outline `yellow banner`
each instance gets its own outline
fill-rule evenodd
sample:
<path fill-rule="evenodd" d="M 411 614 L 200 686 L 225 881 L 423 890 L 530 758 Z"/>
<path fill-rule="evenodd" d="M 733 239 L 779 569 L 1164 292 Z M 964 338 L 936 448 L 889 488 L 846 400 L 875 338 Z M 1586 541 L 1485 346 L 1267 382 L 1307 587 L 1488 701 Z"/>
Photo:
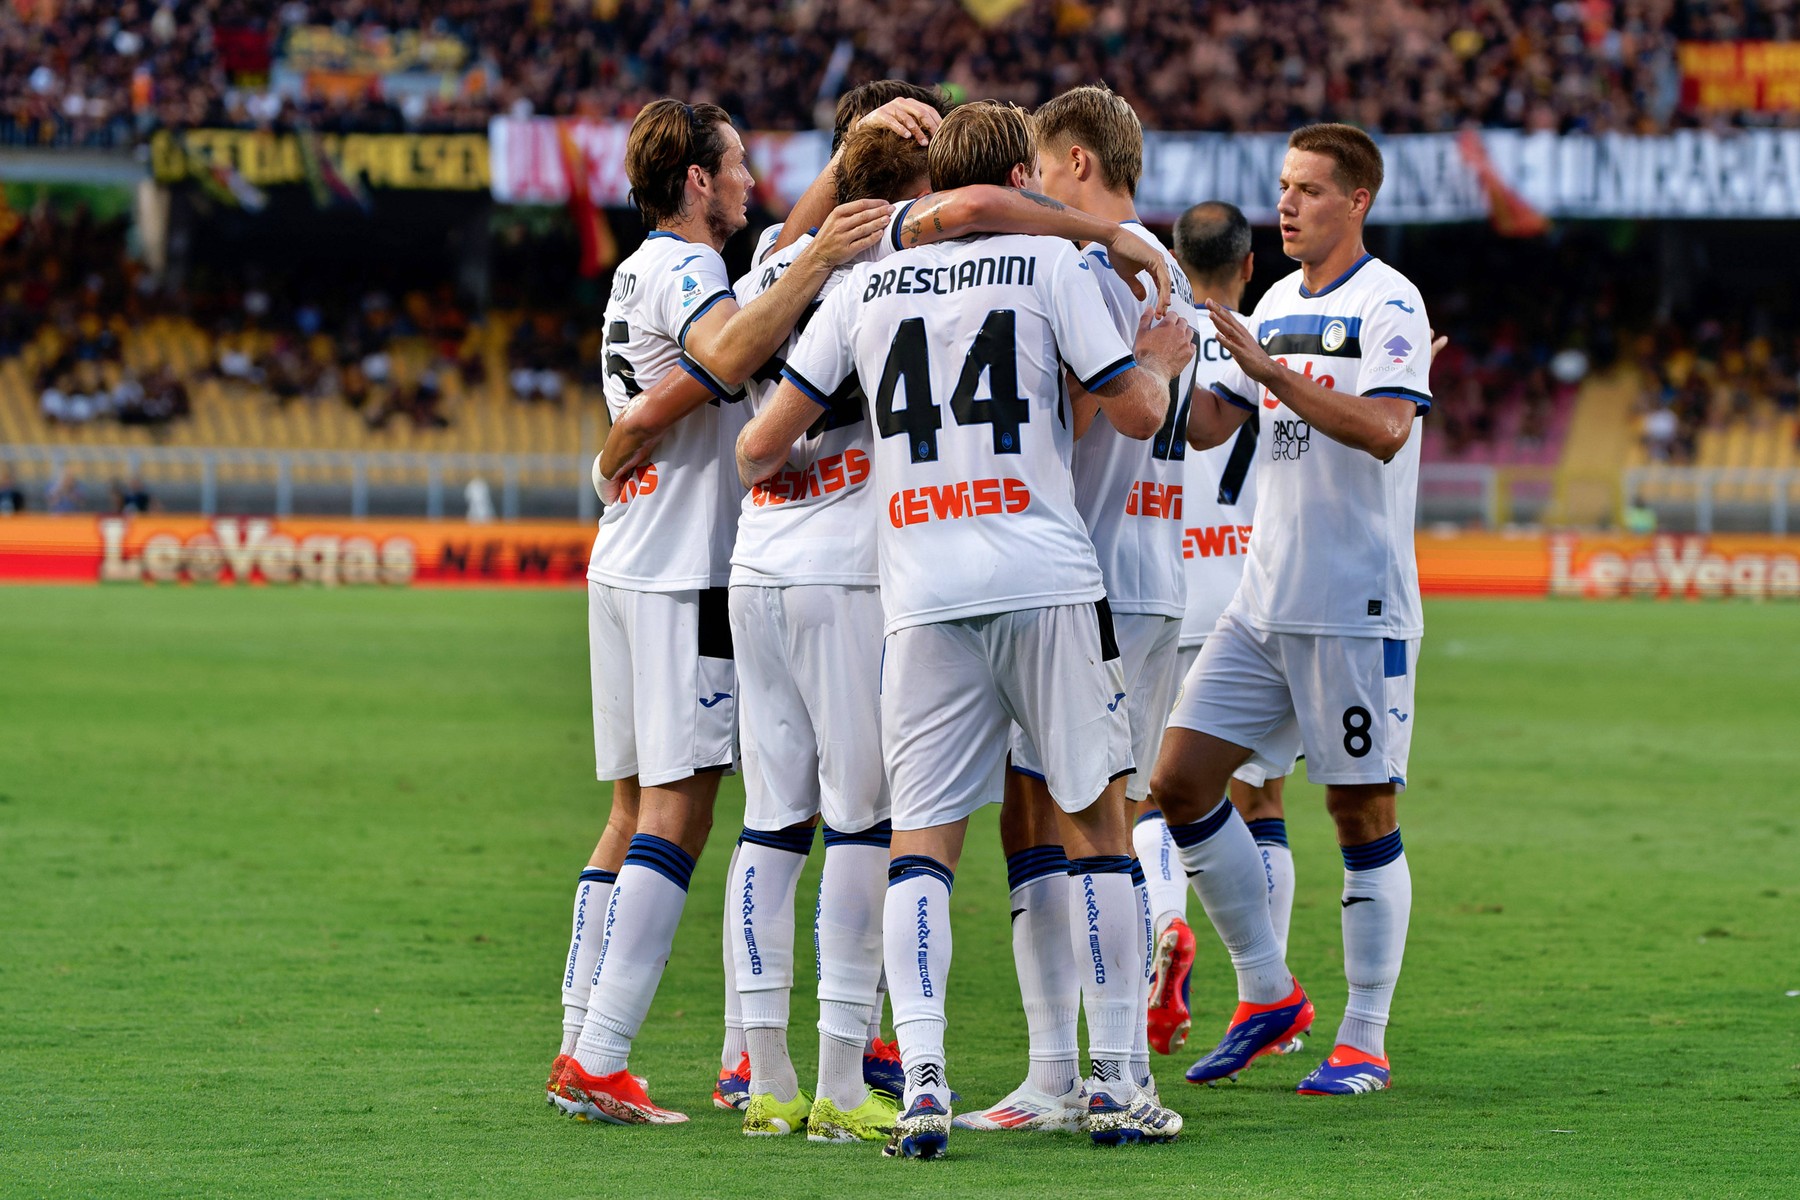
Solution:
<path fill-rule="evenodd" d="M 472 191 L 488 189 L 490 177 L 487 137 L 481 134 L 325 134 L 318 135 L 322 147 L 348 178 L 361 174 L 371 188 Z M 265 187 L 306 183 L 299 137 L 292 133 L 229 129 L 194 129 L 183 131 L 159 130 L 150 141 L 153 176 L 161 183 L 181 183 L 213 163 L 235 169 L 250 185 Z"/>

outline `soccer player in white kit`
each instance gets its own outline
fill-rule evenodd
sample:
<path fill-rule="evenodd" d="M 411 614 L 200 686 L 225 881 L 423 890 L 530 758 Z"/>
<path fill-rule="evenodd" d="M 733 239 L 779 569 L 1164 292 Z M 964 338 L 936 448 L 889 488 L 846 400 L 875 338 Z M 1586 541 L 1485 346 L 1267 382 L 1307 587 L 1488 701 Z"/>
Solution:
<path fill-rule="evenodd" d="M 890 208 L 878 200 L 833 215 L 804 255 L 756 304 L 739 309 L 718 250 L 743 224 L 751 185 L 741 141 L 721 108 L 663 100 L 642 109 L 627 141 L 626 170 L 650 236 L 617 270 L 606 314 L 606 393 L 617 436 L 634 396 L 679 369 L 689 392 L 707 396 L 669 430 L 646 460 L 633 464 L 617 498 L 603 513 L 589 568 L 589 623 L 598 779 L 624 781 L 623 796 L 637 795 L 637 823 L 606 901 L 581 1030 L 552 1079 L 550 1100 L 569 1114 L 616 1123 L 676 1123 L 687 1118 L 650 1102 L 643 1081 L 626 1069 L 628 1052 L 651 1003 L 707 832 L 719 777 L 735 758 L 735 673 L 723 592 L 739 494 L 731 469 L 739 385 L 785 338 L 830 271 L 882 234 Z M 583 948 L 572 943 L 569 972 L 578 974 Z"/>
<path fill-rule="evenodd" d="M 1186 409 L 1193 376 L 1192 363 L 1171 383 L 1161 427 L 1151 439 L 1126 438 L 1085 395 L 1075 400 L 1073 470 L 1076 504 L 1096 551 L 1119 648 L 1136 771 L 1126 781 L 1126 799 L 1142 801 L 1179 678 L 1176 655 L 1185 591 L 1180 549 Z M 958 1117 L 958 1127 L 987 1130 L 1046 1131 L 1075 1128 L 1082 1113 L 1076 1037 L 1080 975 L 1069 932 L 1069 862 L 1061 845 L 1039 749 L 1021 732 L 1015 733 L 1000 832 L 1007 859 L 1014 954 L 1030 1042 L 1030 1070 L 1023 1084 L 984 1112 Z M 1138 221 L 1133 197 L 1142 169 L 1142 129 L 1129 104 L 1103 86 L 1083 86 L 1050 100 L 1034 113 L 1043 186 L 1050 198 L 1120 224 L 1166 262 L 1176 284 L 1171 309 L 1191 324 L 1197 318 L 1187 284 L 1166 248 Z M 1118 332 L 1128 339 L 1153 301 L 1135 297 L 1111 270 L 1105 247 L 1083 247 Z M 1130 1065 L 1131 1082 L 1156 1097 L 1142 1020 L 1150 982 L 1145 975 Z M 1141 867 L 1131 867 L 1147 943 L 1153 932 Z"/>
<path fill-rule="evenodd" d="M 1175 321 L 1141 331 L 1135 352 L 1113 327 L 1088 262 L 1065 241 L 996 235 L 910 250 L 856 270 L 825 302 L 790 359 L 774 405 L 794 404 L 796 391 L 822 404 L 854 373 L 867 393 L 875 434 L 875 484 L 883 503 L 879 545 L 886 638 L 881 680 L 881 723 L 895 826 L 884 917 L 887 974 L 906 1074 L 905 1108 L 886 1153 L 931 1159 L 946 1151 L 951 1117 L 944 1053 L 944 993 L 950 956 L 948 899 L 968 817 L 999 794 L 1010 726 L 1016 719 L 1041 746 L 1077 880 L 1069 899 L 1080 946 L 1092 1061 L 1086 1124 L 1098 1141 L 1167 1139 L 1179 1118 L 1136 1098 L 1126 1075 L 1143 953 L 1119 789 L 1131 766 L 1124 688 L 1097 561 L 1074 502 L 1069 463 L 1073 437 L 1062 375 L 1065 363 L 1125 434 L 1149 438 L 1164 420 L 1168 385 L 1192 355 L 1185 324 Z M 963 106 L 947 117 L 929 147 L 933 187 L 1035 183 L 1036 152 L 1028 117 L 1015 107 L 984 103 Z M 771 465 L 745 461 L 747 476 Z"/>
<path fill-rule="evenodd" d="M 1259 512 L 1242 583 L 1186 679 L 1152 783 L 1188 870 L 1207 869 L 1206 846 L 1223 836 L 1250 839 L 1235 811 L 1218 800 L 1232 772 L 1254 754 L 1278 761 L 1305 744 L 1309 777 L 1323 784 L 1346 864 L 1342 917 L 1349 1000 L 1331 1055 L 1298 1085 L 1302 1094 L 1353 1094 L 1387 1088 L 1391 1076 L 1383 1038 L 1404 947 L 1412 891 L 1395 812 L 1413 731 L 1413 686 L 1422 622 L 1413 540 L 1419 449 L 1413 426 L 1428 407 L 1431 334 L 1420 293 L 1404 276 L 1364 251 L 1362 229 L 1383 177 L 1379 150 L 1365 132 L 1328 123 L 1295 131 L 1283 162 L 1278 209 L 1284 251 L 1302 267 L 1264 294 L 1246 327 L 1219 304 L 1209 305 L 1220 341 L 1233 359 L 1212 372 L 1212 395 L 1195 395 L 1189 430 L 1195 445 L 1222 444 L 1253 410 L 1262 417 Z M 1190 1069 L 1189 1078 L 1214 1079 L 1247 1062 L 1261 1047 L 1299 1031 L 1303 994 L 1244 998 L 1220 1048 Z M 1234 962 L 1278 959 L 1262 887 L 1216 898 L 1225 910 L 1261 914 L 1260 945 L 1231 946 Z M 1200 893 L 1216 925 L 1215 897 Z"/>
<path fill-rule="evenodd" d="M 1184 678 L 1240 583 L 1255 512 L 1255 455 L 1259 425 L 1252 417 L 1225 443 L 1208 451 L 1189 450 L 1184 463 L 1182 555 L 1186 566 L 1187 597 L 1180 633 L 1178 678 Z M 1196 946 L 1186 919 L 1187 879 L 1164 819 L 1152 800 L 1144 805 L 1133 826 L 1134 846 L 1147 878 L 1155 929 L 1147 1041 L 1160 1054 L 1176 1053 L 1184 1044 L 1189 1030 L 1188 984 Z M 1228 203 L 1210 200 L 1190 207 L 1174 225 L 1174 254 L 1198 304 L 1212 301 L 1236 312 L 1252 274 L 1251 227 L 1240 210 Z M 1253 835 L 1262 860 L 1277 943 L 1285 956 L 1295 877 L 1281 810 L 1282 778 L 1293 764 L 1272 765 L 1253 758 L 1233 774 L 1230 797 Z M 1203 311 L 1195 320 L 1197 370 L 1212 371 L 1228 359 L 1214 331 L 1210 314 Z M 1279 1045 L 1283 1053 L 1301 1048 L 1297 1037 Z"/>
<path fill-rule="evenodd" d="M 875 490 L 870 480 L 873 444 L 863 395 L 853 374 L 829 399 L 827 411 L 796 390 L 786 408 L 770 403 L 784 362 L 777 356 L 747 383 L 754 415 L 740 438 L 740 454 L 752 465 L 733 558 L 731 612 L 741 687 L 746 823 L 731 873 L 731 947 L 753 1069 L 744 1132 L 757 1136 L 805 1131 L 815 1141 L 872 1140 L 891 1131 L 902 1086 L 857 1069 L 862 1030 L 878 1016 L 882 904 L 890 831 L 877 716 L 883 625 L 877 564 Z M 904 245 L 942 241 L 982 227 L 1117 242 L 1129 233 L 1089 215 L 1046 205 L 1007 188 L 974 188 L 923 198 L 929 184 L 927 153 L 917 142 L 884 126 L 854 130 L 835 163 L 841 202 L 874 196 L 899 202 L 888 236 L 863 256 L 871 261 Z M 811 1098 L 800 1089 L 786 1046 L 794 928 L 793 888 L 812 842 L 811 820 L 824 813 L 826 853 L 814 926 L 821 1010 L 819 1087 Z M 776 281 L 809 238 L 775 252 L 736 289 L 744 301 Z M 783 469 L 762 477 L 756 465 L 783 455 Z M 821 292 L 822 301 L 848 272 L 840 268 Z M 920 206 L 930 210 L 930 221 L 907 219 Z M 894 1092 L 892 1100 L 873 1094 L 865 1084 Z M 1165 263 L 1158 283 L 1174 273 Z"/>

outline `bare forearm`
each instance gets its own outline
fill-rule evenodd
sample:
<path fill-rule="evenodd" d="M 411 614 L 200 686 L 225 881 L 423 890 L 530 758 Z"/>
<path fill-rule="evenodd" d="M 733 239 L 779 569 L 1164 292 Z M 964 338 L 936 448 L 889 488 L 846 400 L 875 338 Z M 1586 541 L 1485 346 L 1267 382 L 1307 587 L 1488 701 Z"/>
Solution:
<path fill-rule="evenodd" d="M 977 185 L 921 198 L 908 212 L 900 233 L 901 244 L 908 247 L 964 236 L 974 232 L 1052 236 L 1079 242 L 1109 241 L 1118 228 L 1114 224 L 1035 193 L 988 185 Z"/>
<path fill-rule="evenodd" d="M 651 431 L 626 418 L 613 425 L 609 431 L 602 450 L 600 467 L 602 476 L 609 480 L 617 478 L 623 473 L 636 469 L 650 456 L 661 436 L 661 431 Z"/>
<path fill-rule="evenodd" d="M 722 324 L 702 338 L 690 335 L 686 348 L 688 355 L 724 387 L 737 388 L 782 345 L 829 275 L 830 268 L 808 249 L 799 256 L 765 293 L 730 315 Z"/>
<path fill-rule="evenodd" d="M 1140 362 L 1137 367 L 1100 388 L 1095 395 L 1108 420 L 1120 434 L 1136 441 L 1152 438 L 1161 427 L 1167 409 L 1170 376 L 1152 366 Z"/>
<path fill-rule="evenodd" d="M 1410 433 L 1417 406 L 1399 398 L 1354 396 L 1322 386 L 1316 381 L 1282 366 L 1264 386 L 1320 434 L 1386 462 L 1391 460 L 1404 445 Z"/>
<path fill-rule="evenodd" d="M 809 231 L 820 226 L 836 204 L 838 157 L 834 156 L 821 173 L 802 195 L 791 210 L 773 247 L 769 252 L 770 256 L 793 243 Z"/>
<path fill-rule="evenodd" d="M 1190 447 L 1197 450 L 1209 450 L 1228 441 L 1251 415 L 1249 411 L 1226 402 L 1209 388 L 1196 387 L 1191 400 L 1186 435 Z"/>

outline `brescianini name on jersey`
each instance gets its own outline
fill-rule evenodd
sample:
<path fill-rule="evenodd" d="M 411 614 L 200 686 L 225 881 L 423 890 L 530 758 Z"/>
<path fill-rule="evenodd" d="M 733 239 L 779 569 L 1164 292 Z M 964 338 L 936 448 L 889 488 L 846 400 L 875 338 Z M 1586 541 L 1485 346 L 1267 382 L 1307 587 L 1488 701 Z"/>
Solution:
<path fill-rule="evenodd" d="M 1260 414 L 1258 508 L 1242 584 L 1230 610 L 1264 631 L 1409 639 L 1422 636 L 1422 617 L 1413 539 L 1420 447 L 1417 429 L 1390 463 L 1314 433 L 1307 422 L 1243 374 L 1235 361 L 1220 365 L 1209 384 L 1222 399 Z M 1326 387 L 1356 396 L 1405 398 L 1422 414 L 1429 409 L 1430 327 L 1424 304 L 1413 284 L 1390 266 L 1367 254 L 1338 279 L 1316 292 L 1306 288 L 1299 270 L 1276 284 L 1260 300 L 1246 325 L 1272 357 Z"/>
<path fill-rule="evenodd" d="M 1151 440 L 1130 439 L 1117 432 L 1102 411 L 1074 448 L 1073 465 L 1077 502 L 1101 565 L 1109 604 L 1114 612 L 1183 617 L 1187 585 L 1180 556 L 1186 509 L 1184 464 L 1188 449 L 1185 436 L 1192 386 L 1200 360 L 1196 357 L 1171 385 L 1168 411 L 1161 428 Z M 1140 314 L 1154 306 L 1154 293 L 1139 301 L 1113 269 L 1103 248 L 1091 246 L 1084 250 L 1118 331 L 1127 342 L 1134 340 Z M 1194 308 L 1190 284 L 1170 252 L 1141 224 L 1132 220 L 1124 226 L 1162 253 L 1175 283 L 1170 312 L 1185 318 L 1198 334 L 1202 317 Z"/>
<path fill-rule="evenodd" d="M 1004 235 L 969 238 L 901 251 L 878 264 L 862 264 L 822 305 L 787 364 L 784 375 L 825 408 L 847 378 L 860 378 L 872 429 L 881 582 L 887 630 L 1006 611 L 1096 601 L 1103 595 L 1102 575 L 1075 500 L 1070 466 L 1073 438 L 1063 379 L 1064 364 L 1091 391 L 1135 366 L 1130 342 L 1121 336 L 1106 308 L 1091 262 L 1066 242 L 1041 237 Z"/>
<path fill-rule="evenodd" d="M 1261 419 L 1253 414 L 1231 439 L 1207 451 L 1187 449 L 1185 458 L 1181 549 L 1187 585 L 1186 603 L 1179 643 L 1186 648 L 1203 643 L 1241 584 L 1256 511 L 1256 451 Z M 1201 386 L 1231 358 L 1217 338 L 1210 312 L 1202 309 L 1193 321 L 1197 350 L 1195 362 Z"/>
<path fill-rule="evenodd" d="M 604 391 L 610 414 L 616 421 L 635 400 L 672 370 L 685 370 L 713 390 L 714 399 L 676 423 L 645 462 L 625 481 L 621 501 L 603 511 L 588 568 L 589 580 L 632 591 L 678 591 L 726 585 L 741 490 L 735 470 L 735 439 L 744 421 L 740 393 L 724 388 L 683 352 L 685 340 L 694 323 L 718 303 L 733 297 L 724 262 L 716 250 L 658 230 L 618 266 L 605 314 Z"/>

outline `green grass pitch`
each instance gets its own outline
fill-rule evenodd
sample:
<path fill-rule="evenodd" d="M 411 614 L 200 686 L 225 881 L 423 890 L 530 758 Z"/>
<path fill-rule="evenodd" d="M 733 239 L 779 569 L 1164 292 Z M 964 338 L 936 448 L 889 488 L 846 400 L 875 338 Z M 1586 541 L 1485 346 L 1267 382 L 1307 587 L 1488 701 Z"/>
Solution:
<path fill-rule="evenodd" d="M 551 1115 L 540 1087 L 559 1032 L 556 994 L 574 879 L 602 825 L 606 792 L 593 782 L 581 593 L 120 589 L 0 591 L 0 1195 L 469 1197 L 1117 1195 L 1169 1196 L 1792 1196 L 1800 1187 L 1800 742 L 1800 622 L 1791 606 L 1434 603 L 1427 618 L 1410 791 L 1401 802 L 1417 897 L 1390 1042 L 1396 1089 L 1346 1101 L 1300 1099 L 1291 1088 L 1326 1047 L 1343 1005 L 1338 922 L 1340 866 L 1317 788 L 1297 782 L 1288 803 L 1300 882 L 1290 960 L 1319 1003 L 1320 1025 L 1303 1060 L 1259 1066 L 1235 1086 L 1196 1090 L 1179 1081 L 1188 1056 L 1155 1064 L 1188 1129 L 1177 1145 L 1105 1152 L 1071 1138 L 956 1135 L 946 1163 L 888 1163 L 872 1148 L 747 1139 L 707 1101 L 719 1043 L 721 876 L 742 793 L 729 784 L 660 995 L 633 1059 L 660 1100 L 695 1116 L 673 1131 L 582 1126 Z M 979 821 L 957 881 L 950 1011 L 952 1081 L 972 1100 L 993 1100 L 1020 1078 L 1026 1049 L 1009 951 L 1003 869 L 991 816 Z M 1225 962 L 1194 906 L 1204 949 L 1196 974 L 1197 1041 L 1215 1037 L 1231 1002 Z M 814 1066 L 813 1006 L 803 985 L 795 996 L 793 1041 L 803 1080 Z M 810 938 L 801 937 L 800 978 L 810 980 Z M 818 857 L 800 892 L 809 913 Z"/>

